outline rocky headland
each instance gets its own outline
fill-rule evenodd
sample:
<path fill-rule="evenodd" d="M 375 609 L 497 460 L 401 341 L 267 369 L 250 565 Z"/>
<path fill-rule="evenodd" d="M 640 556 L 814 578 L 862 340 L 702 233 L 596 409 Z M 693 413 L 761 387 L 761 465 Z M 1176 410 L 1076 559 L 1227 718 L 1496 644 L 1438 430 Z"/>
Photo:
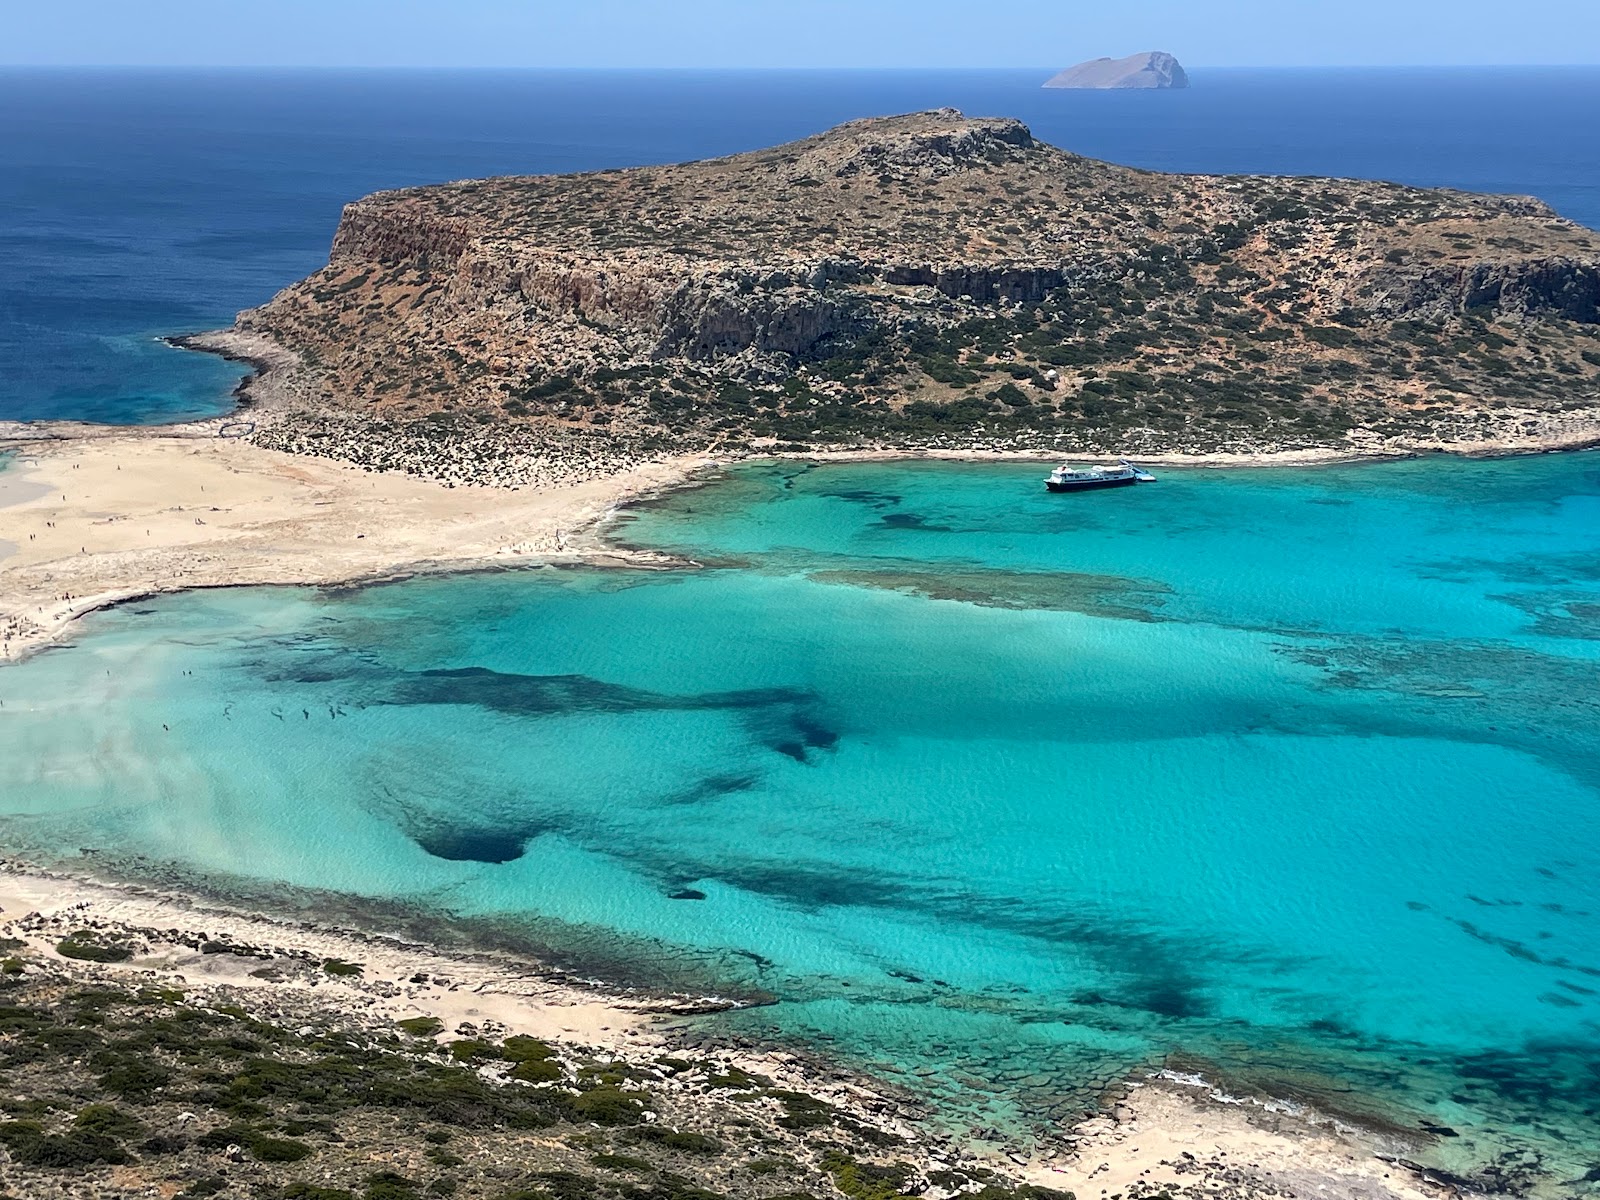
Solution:
<path fill-rule="evenodd" d="M 1083 62 L 1059 72 L 1044 84 L 1045 88 L 1110 90 L 1119 89 L 1183 89 L 1190 86 L 1187 74 L 1174 55 L 1160 51 L 1151 51 L 1116 59 L 1103 57 Z"/>
<path fill-rule="evenodd" d="M 1306 450 L 1392 454 L 1439 448 L 1521 450 L 1600 439 L 1600 237 L 1533 200 L 1336 179 L 1164 175 L 1097 162 L 1039 142 L 1021 122 L 942 111 L 857 121 L 792 144 L 715 160 L 581 175 L 477 180 L 379 193 L 347 206 L 326 268 L 240 317 L 235 334 L 285 347 L 301 363 L 287 412 L 254 434 L 259 445 L 444 477 L 519 484 L 692 450 L 736 454 L 822 448 L 1247 453 Z"/>

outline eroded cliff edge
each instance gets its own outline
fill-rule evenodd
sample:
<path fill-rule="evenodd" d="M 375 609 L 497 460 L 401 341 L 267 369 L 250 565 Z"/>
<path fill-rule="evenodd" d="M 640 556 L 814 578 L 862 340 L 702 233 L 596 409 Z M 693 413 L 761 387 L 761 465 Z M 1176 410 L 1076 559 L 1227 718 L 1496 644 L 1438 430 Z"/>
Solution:
<path fill-rule="evenodd" d="M 241 331 L 265 335 L 299 353 L 309 368 L 304 415 L 265 432 L 285 448 L 385 461 L 382 446 L 440 441 L 575 445 L 628 455 L 694 446 L 977 445 L 1163 450 L 1573 441 L 1600 428 L 1600 237 L 1535 200 L 1329 179 L 1166 175 L 1097 162 L 1039 142 L 1021 122 L 940 111 L 857 121 L 789 145 L 696 163 L 578 175 L 488 179 L 378 193 L 347 206 L 326 268 L 239 318 Z M 356 422 L 387 434 L 353 449 Z"/>

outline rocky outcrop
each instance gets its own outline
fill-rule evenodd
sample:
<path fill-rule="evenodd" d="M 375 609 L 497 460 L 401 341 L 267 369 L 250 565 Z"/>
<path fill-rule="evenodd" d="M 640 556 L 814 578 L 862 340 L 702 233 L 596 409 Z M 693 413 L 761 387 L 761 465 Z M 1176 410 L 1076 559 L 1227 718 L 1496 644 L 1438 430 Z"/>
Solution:
<path fill-rule="evenodd" d="M 996 303 L 1021 304 L 1037 303 L 1073 278 L 1085 274 L 1063 265 L 1036 267 L 996 265 L 949 264 L 936 266 L 931 265 L 890 265 L 882 271 L 881 278 L 889 285 L 930 287 L 946 297 L 985 305 Z"/>
<path fill-rule="evenodd" d="M 713 362 L 754 351 L 760 355 L 782 354 L 800 362 L 814 357 L 820 346 L 864 331 L 871 322 L 860 306 L 817 289 L 806 279 L 786 279 L 781 286 L 755 286 L 749 278 L 725 277 L 686 284 L 652 314 L 657 339 L 651 353 L 656 360 L 679 357 L 696 362 Z"/>
<path fill-rule="evenodd" d="M 880 118 L 851 122 L 837 129 L 842 136 L 856 131 L 867 135 L 856 139 L 845 137 L 820 141 L 798 158 L 797 165 L 810 172 L 825 173 L 844 179 L 859 175 L 909 171 L 932 176 L 943 176 L 970 169 L 1012 161 L 1036 145 L 1029 128 L 1020 121 L 1008 118 L 966 119 L 955 109 L 941 109 L 927 115 L 943 119 L 941 128 L 885 129 Z"/>
<path fill-rule="evenodd" d="M 1116 59 L 1104 57 L 1084 62 L 1060 72 L 1044 84 L 1045 89 L 1180 89 L 1189 87 L 1188 75 L 1174 56 L 1165 52 L 1153 51 Z"/>
<path fill-rule="evenodd" d="M 343 211 L 330 254 L 330 263 L 410 264 L 422 267 L 454 267 L 470 246 L 474 233 L 473 222 L 428 213 L 424 206 L 392 203 L 379 196 L 347 205 Z"/>
<path fill-rule="evenodd" d="M 1363 277 L 1355 293 L 1355 303 L 1379 317 L 1437 320 L 1475 312 L 1522 318 L 1552 316 L 1583 324 L 1600 324 L 1600 263 L 1567 257 L 1548 257 L 1506 262 L 1479 262 L 1409 271 L 1393 268 L 1374 270 Z"/>

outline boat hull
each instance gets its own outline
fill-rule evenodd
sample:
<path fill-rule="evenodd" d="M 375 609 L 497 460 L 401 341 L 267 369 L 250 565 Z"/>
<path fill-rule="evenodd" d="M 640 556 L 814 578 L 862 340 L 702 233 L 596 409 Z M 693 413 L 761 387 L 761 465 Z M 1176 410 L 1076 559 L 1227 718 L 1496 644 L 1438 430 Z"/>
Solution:
<path fill-rule="evenodd" d="M 1141 481 L 1135 475 L 1121 478 L 1063 481 L 1046 481 L 1047 490 L 1051 492 L 1067 492 L 1133 485 Z"/>

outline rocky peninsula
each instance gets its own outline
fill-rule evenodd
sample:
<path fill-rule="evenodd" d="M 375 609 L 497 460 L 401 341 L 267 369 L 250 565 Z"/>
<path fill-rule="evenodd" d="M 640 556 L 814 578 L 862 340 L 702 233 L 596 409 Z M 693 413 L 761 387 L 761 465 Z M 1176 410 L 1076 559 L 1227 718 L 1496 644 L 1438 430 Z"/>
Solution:
<path fill-rule="evenodd" d="M 1600 237 L 1533 200 L 1348 180 L 1168 175 L 1097 162 L 1039 142 L 1021 122 L 940 111 L 853 122 L 796 143 L 716 160 L 582 175 L 491 179 L 380 193 L 347 206 L 326 268 L 239 318 L 238 331 L 286 347 L 304 366 L 296 413 L 255 435 L 262 446 L 450 477 L 530 481 L 502 464 L 547 445 L 552 460 L 605 462 L 716 448 L 720 453 L 895 448 L 1208 453 L 1320 449 L 1396 453 L 1443 447 L 1533 448 L 1600 437 Z"/>

